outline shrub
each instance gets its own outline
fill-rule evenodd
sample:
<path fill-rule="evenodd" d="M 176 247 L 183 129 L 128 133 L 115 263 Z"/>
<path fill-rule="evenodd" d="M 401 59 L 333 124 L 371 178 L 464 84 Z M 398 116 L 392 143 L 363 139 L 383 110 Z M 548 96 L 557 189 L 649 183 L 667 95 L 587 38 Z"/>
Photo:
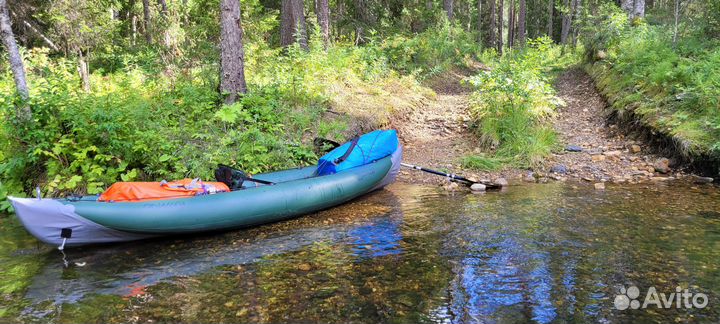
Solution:
<path fill-rule="evenodd" d="M 490 70 L 484 71 L 469 79 L 469 83 L 476 88 L 471 97 L 470 106 L 471 117 L 475 120 L 475 129 L 481 140 L 481 145 L 494 151 L 494 157 L 465 159 L 464 164 L 469 167 L 487 169 L 501 161 L 508 162 L 519 167 L 530 167 L 538 165 L 551 151 L 555 144 L 555 132 L 546 122 L 553 114 L 556 106 L 562 103 L 556 96 L 549 80 L 549 72 L 553 66 L 552 62 L 564 62 L 560 48 L 552 45 L 551 39 L 541 38 L 529 42 L 525 49 L 507 54 L 490 64 Z"/>

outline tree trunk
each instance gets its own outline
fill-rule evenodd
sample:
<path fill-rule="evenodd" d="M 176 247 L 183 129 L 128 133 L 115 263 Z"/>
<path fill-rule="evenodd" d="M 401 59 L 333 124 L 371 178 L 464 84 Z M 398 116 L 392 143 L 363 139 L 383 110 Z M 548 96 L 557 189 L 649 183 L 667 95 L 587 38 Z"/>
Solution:
<path fill-rule="evenodd" d="M 572 8 L 570 8 L 570 4 L 569 0 L 564 0 L 563 4 L 566 9 L 567 7 L 570 11 L 563 13 L 562 17 L 561 36 L 560 43 L 563 44 L 567 44 L 568 37 L 570 32 L 571 22 Z"/>
<path fill-rule="evenodd" d="M 242 38 L 243 32 L 241 22 L 241 13 L 239 0 L 221 0 L 220 5 L 220 25 L 221 29 L 220 42 L 220 89 L 221 95 L 226 95 L 224 102 L 230 105 L 238 100 L 238 94 L 243 94 L 247 92 L 244 70 L 244 51 Z"/>
<path fill-rule="evenodd" d="M 554 4 L 554 0 L 548 0 L 547 21 L 546 29 L 546 33 L 548 37 L 552 38 L 553 34 L 553 24 Z"/>
<path fill-rule="evenodd" d="M 508 13 L 508 20 L 507 41 L 508 47 L 511 48 L 514 46 L 515 26 L 515 15 L 514 8 L 515 4 L 514 0 L 510 0 L 509 4 Z"/>
<path fill-rule="evenodd" d="M 292 0 L 282 0 L 280 13 L 281 17 L 280 26 L 280 42 L 281 46 L 286 47 L 291 45 L 294 41 L 293 30 L 294 32 L 294 25 L 295 25 L 292 13 Z"/>
<path fill-rule="evenodd" d="M 673 37 L 673 47 L 676 47 L 678 38 L 678 29 L 680 14 L 680 0 L 675 0 L 674 15 Z"/>
<path fill-rule="evenodd" d="M 132 24 L 131 30 L 132 28 L 131 35 L 131 42 L 134 47 L 137 43 L 136 38 L 137 40 L 137 16 L 133 15 L 131 21 L 131 26 Z"/>
<path fill-rule="evenodd" d="M 295 23 L 295 34 L 297 34 L 298 40 L 300 47 L 306 50 L 308 49 L 308 41 L 307 37 L 306 24 L 304 12 L 304 0 L 292 0 L 292 11 L 293 19 Z"/>
<path fill-rule="evenodd" d="M 503 10 L 504 12 L 503 3 L 504 0 L 498 0 L 497 11 L 497 20 L 498 18 L 497 25 L 498 32 L 497 35 L 498 39 L 497 44 L 497 51 L 499 55 L 503 55 L 503 24 L 504 22 L 503 15 L 504 17 Z"/>
<path fill-rule="evenodd" d="M 453 8 L 454 4 L 453 0 L 443 0 L 443 7 L 446 12 L 449 22 L 453 20 Z"/>
<path fill-rule="evenodd" d="M 496 27 L 496 0 L 488 0 L 489 4 L 489 25 L 488 29 L 489 31 L 489 45 L 492 47 L 497 46 L 496 33 L 497 32 Z"/>
<path fill-rule="evenodd" d="M 168 9 L 166 0 L 158 0 L 158 4 L 160 5 L 161 9 L 160 13 L 162 18 L 167 18 L 168 14 Z"/>
<path fill-rule="evenodd" d="M 304 5 L 303 0 L 282 0 L 281 5 L 281 45 L 284 47 L 288 46 L 294 43 L 296 39 L 301 48 L 308 49 L 307 36 L 304 12 Z"/>
<path fill-rule="evenodd" d="M 634 8 L 634 0 L 620 0 L 621 2 L 621 9 L 626 12 L 631 20 L 635 17 L 633 16 Z"/>
<path fill-rule="evenodd" d="M 152 37 L 150 31 L 150 7 L 149 0 L 143 0 L 143 26 L 144 30 L 143 30 L 145 38 L 147 43 L 150 44 L 152 43 Z"/>
<path fill-rule="evenodd" d="M 519 0 L 519 9 L 517 21 L 517 45 L 524 46 L 526 38 L 526 17 L 527 13 L 526 0 Z"/>
<path fill-rule="evenodd" d="M 163 35 L 163 43 L 166 47 L 170 47 L 173 43 L 172 37 L 168 28 L 169 21 L 168 10 L 166 0 L 158 0 L 158 4 L 159 4 L 161 8 L 160 15 L 164 28 Z"/>
<path fill-rule="evenodd" d="M 90 91 L 89 68 L 86 58 L 82 50 L 79 50 L 77 54 L 78 54 L 78 71 L 81 81 L 82 89 L 86 92 Z"/>
<path fill-rule="evenodd" d="M 323 39 L 323 43 L 326 50 L 330 42 L 329 13 L 329 5 L 328 0 L 316 0 L 316 13 L 321 32 Z"/>
<path fill-rule="evenodd" d="M 18 49 L 11 26 L 11 22 L 7 5 L 6 0 L 0 0 L 0 36 L 7 51 L 10 65 L 16 87 L 17 92 L 20 96 L 22 100 L 27 100 L 29 95 L 23 61 Z M 30 112 L 29 107 L 26 107 L 27 110 L 18 111 L 20 119 L 30 118 Z"/>
<path fill-rule="evenodd" d="M 641 18 L 645 16 L 645 0 L 634 0 L 633 13 L 633 18 L 637 18 L 639 17 Z"/>
<path fill-rule="evenodd" d="M 576 23 L 570 25 L 572 25 L 572 46 L 575 47 L 577 46 L 577 41 L 579 34 L 579 27 L 577 23 L 577 19 L 580 15 L 581 5 L 581 0 L 574 0 L 573 5 L 573 17 L 572 21 Z"/>
<path fill-rule="evenodd" d="M 57 51 L 55 52 L 60 51 L 60 50 L 54 42 L 45 35 L 36 27 L 33 24 L 26 20 L 22 20 L 23 24 L 30 30 L 32 31 L 45 42 L 45 44 L 49 46 L 52 50 Z M 17 19 L 17 15 L 13 15 L 15 19 Z"/>

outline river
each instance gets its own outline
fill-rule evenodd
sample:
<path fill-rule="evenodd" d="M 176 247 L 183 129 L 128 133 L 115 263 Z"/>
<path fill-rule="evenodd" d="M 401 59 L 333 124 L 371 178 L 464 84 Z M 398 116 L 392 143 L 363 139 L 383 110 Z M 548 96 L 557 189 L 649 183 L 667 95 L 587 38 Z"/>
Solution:
<path fill-rule="evenodd" d="M 293 220 L 239 231 L 67 250 L 64 254 L 31 238 L 13 216 L 0 218 L 0 322 L 74 323 L 165 322 L 328 322 L 389 323 L 430 322 L 454 323 L 659 322 L 720 322 L 720 188 L 677 183 L 665 183 L 640 186 L 608 186 L 606 191 L 596 191 L 589 185 L 562 183 L 514 186 L 503 192 L 479 194 L 446 192 L 436 188 L 398 183 L 337 208 Z M 651 303 L 642 308 L 651 289 L 667 299 L 679 287 L 693 295 L 704 294 L 708 304 L 702 308 L 678 307 L 672 300 L 668 309 Z M 632 286 L 638 287 L 640 295 L 615 298 Z M 638 302 L 617 306 L 634 296 Z"/>

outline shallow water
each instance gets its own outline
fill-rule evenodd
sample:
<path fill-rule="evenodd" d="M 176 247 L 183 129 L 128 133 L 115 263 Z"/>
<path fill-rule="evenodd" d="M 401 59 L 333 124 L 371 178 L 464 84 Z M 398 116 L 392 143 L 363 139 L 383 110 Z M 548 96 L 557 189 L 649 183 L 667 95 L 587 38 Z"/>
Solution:
<path fill-rule="evenodd" d="M 340 207 L 298 219 L 242 231 L 182 238 L 170 238 L 101 247 L 68 250 L 65 255 L 32 239 L 13 218 L 0 219 L 0 322 L 274 322 L 480 322 L 495 323 L 518 322 L 720 322 L 720 189 L 710 186 L 671 185 L 610 187 L 601 193 L 585 185 L 555 184 L 511 187 L 507 192 L 480 194 L 444 192 L 431 187 L 397 184 Z M 670 308 L 616 309 L 613 302 L 621 287 L 639 286 L 641 304 L 650 286 L 667 295 L 678 286 L 708 295 L 708 305 L 702 309 Z"/>

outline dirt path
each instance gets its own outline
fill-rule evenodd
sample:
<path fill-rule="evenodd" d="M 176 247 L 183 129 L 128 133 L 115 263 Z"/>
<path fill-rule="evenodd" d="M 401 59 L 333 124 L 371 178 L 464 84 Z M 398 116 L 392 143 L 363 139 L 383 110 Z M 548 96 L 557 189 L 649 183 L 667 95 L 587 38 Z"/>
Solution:
<path fill-rule="evenodd" d="M 417 109 L 396 124 L 405 149 L 404 162 L 442 170 L 447 170 L 473 178 L 492 180 L 502 177 L 512 182 L 529 181 L 541 182 L 575 180 L 596 183 L 608 182 L 631 183 L 650 181 L 666 181 L 683 175 L 671 168 L 672 161 L 650 153 L 649 146 L 642 142 L 626 138 L 616 125 L 607 124 L 605 114 L 606 103 L 594 86 L 593 79 L 579 68 L 572 68 L 560 74 L 554 85 L 558 95 L 567 105 L 558 109 L 558 114 L 553 122 L 561 144 L 559 150 L 546 160 L 545 166 L 539 170 L 523 170 L 511 169 L 490 173 L 463 169 L 460 164 L 461 157 L 478 151 L 477 136 L 471 133 L 469 126 L 470 120 L 467 112 L 470 89 L 461 84 L 461 79 L 473 72 L 451 71 L 427 83 L 437 94 L 436 99 L 421 109 Z M 400 181 L 425 184 L 448 184 L 445 178 L 403 168 L 399 177 Z"/>
<path fill-rule="evenodd" d="M 669 180 L 675 175 L 670 167 L 672 161 L 649 153 L 649 147 L 644 143 L 626 138 L 622 130 L 615 125 L 606 123 L 605 112 L 606 103 L 596 89 L 590 76 L 578 68 L 573 68 L 564 72 L 556 79 L 555 86 L 558 96 L 565 101 L 566 106 L 559 109 L 554 125 L 565 150 L 554 155 L 549 161 L 549 166 L 554 172 L 553 177 L 559 179 L 566 177 L 595 182 L 611 181 L 620 183 L 625 182 L 660 181 Z M 578 149 L 582 150 L 579 152 L 570 152 Z M 578 146 L 573 148 L 568 146 Z"/>
<path fill-rule="evenodd" d="M 460 84 L 461 80 L 465 77 L 465 73 L 458 71 L 451 71 L 427 83 L 437 94 L 435 99 L 426 106 L 415 110 L 397 126 L 404 148 L 404 162 L 432 168 L 459 171 L 458 161 L 461 156 L 470 152 L 476 147 L 476 137 L 469 132 L 469 124 L 470 120 L 467 113 L 468 99 L 471 89 Z M 438 176 L 434 176 L 418 171 L 403 169 L 398 180 L 412 183 L 439 184 L 446 182 L 444 178 Z"/>

